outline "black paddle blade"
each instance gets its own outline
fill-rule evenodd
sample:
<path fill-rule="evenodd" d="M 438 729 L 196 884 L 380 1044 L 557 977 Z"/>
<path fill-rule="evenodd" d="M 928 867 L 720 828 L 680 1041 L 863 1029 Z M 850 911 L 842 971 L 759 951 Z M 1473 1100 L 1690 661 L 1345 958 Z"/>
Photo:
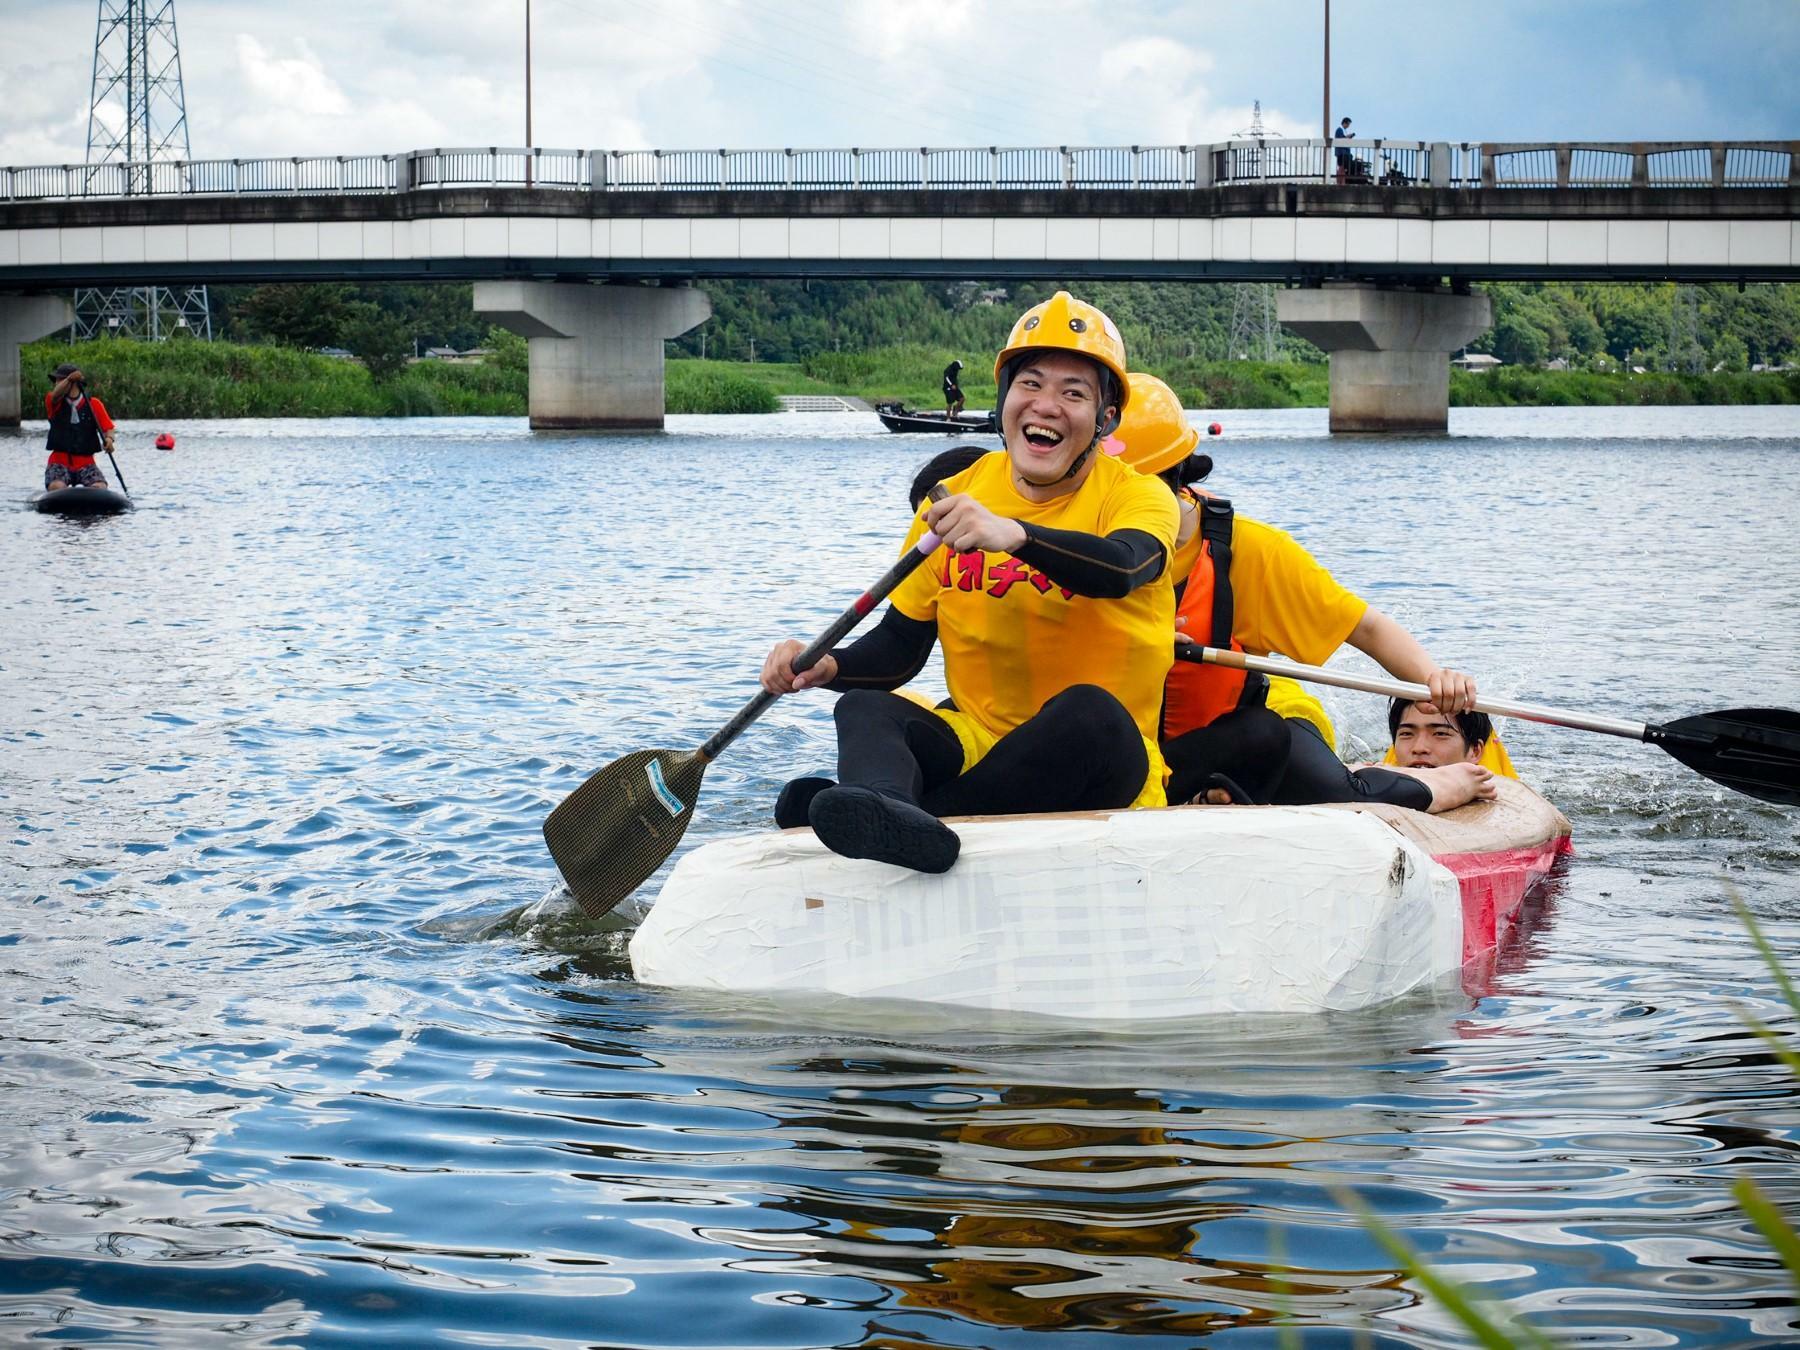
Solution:
<path fill-rule="evenodd" d="M 599 919 L 646 881 L 672 852 L 689 826 L 707 761 L 696 752 L 636 751 L 592 775 L 550 814 L 542 826 L 546 844 L 571 892 L 589 918 Z"/>
<path fill-rule="evenodd" d="M 1781 805 L 1800 805 L 1800 711 L 1775 708 L 1729 710 L 1681 718 L 1664 726 L 1647 727 L 1645 740 L 1657 745 L 1695 771 L 1746 795 Z"/>

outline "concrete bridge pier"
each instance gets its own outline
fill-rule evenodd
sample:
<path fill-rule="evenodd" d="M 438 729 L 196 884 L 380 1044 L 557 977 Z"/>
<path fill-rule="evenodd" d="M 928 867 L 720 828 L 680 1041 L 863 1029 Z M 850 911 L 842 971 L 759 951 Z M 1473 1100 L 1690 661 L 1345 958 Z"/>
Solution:
<path fill-rule="evenodd" d="M 22 344 L 47 336 L 71 325 L 74 319 L 73 304 L 66 295 L 0 295 L 0 426 L 19 426 L 22 413 L 22 393 L 19 351 Z M 33 415 L 41 415 L 41 400 Z M 49 386 L 45 384 L 40 392 L 47 392 Z"/>
<path fill-rule="evenodd" d="M 1330 354 L 1330 432 L 1441 432 L 1447 430 L 1449 354 L 1489 329 L 1493 320 L 1487 295 L 1457 294 L 1444 290 L 1406 290 L 1353 282 L 1325 283 L 1321 288 L 1283 291 L 1277 294 L 1277 316 L 1281 324 Z"/>
<path fill-rule="evenodd" d="M 664 342 L 704 322 L 712 312 L 706 293 L 689 287 L 656 287 L 500 280 L 474 283 L 474 310 L 529 341 L 529 422 L 534 429 L 572 428 L 618 430 L 662 429 L 664 422 Z"/>

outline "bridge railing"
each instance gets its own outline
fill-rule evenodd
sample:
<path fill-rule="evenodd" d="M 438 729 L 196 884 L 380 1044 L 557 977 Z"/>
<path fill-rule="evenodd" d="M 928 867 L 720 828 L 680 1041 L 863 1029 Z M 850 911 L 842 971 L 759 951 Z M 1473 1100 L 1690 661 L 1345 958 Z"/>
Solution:
<path fill-rule="evenodd" d="M 1264 138 L 1201 146 L 849 148 L 721 150 L 573 150 L 508 147 L 439 148 L 384 155 L 173 161 L 0 168 L 0 202 L 148 196 L 354 194 L 484 187 L 596 192 L 725 191 L 1178 190 L 1253 183 L 1362 184 L 1474 189 L 1703 188 L 1800 187 L 1800 142 L 1482 143 Z"/>
<path fill-rule="evenodd" d="M 1479 154 L 1476 181 L 1482 187 L 1515 188 L 1731 188 L 1800 186 L 1800 142 L 1665 142 L 1661 143 L 1492 143 L 1470 148 Z"/>

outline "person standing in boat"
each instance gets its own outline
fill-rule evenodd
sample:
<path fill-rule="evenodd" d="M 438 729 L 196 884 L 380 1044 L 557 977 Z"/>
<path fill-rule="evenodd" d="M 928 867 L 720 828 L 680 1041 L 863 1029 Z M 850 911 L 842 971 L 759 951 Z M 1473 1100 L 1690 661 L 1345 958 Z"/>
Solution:
<path fill-rule="evenodd" d="M 1062 292 L 1023 314 L 994 365 L 1005 450 L 988 453 L 946 483 L 951 495 L 920 510 L 903 546 L 909 550 L 929 528 L 947 545 L 900 584 L 878 626 L 801 674 L 792 669 L 802 643 L 779 642 L 766 658 L 761 685 L 775 695 L 824 686 L 842 694 L 836 706 L 839 780 L 801 779 L 784 789 L 777 816 L 804 813 L 820 840 L 834 852 L 936 873 L 954 865 L 961 839 L 939 817 L 1164 805 L 1165 770 L 1155 738 L 1163 680 L 1172 661 L 1173 594 L 1167 569 L 1180 513 L 1162 486 L 1097 451 L 1128 400 L 1124 344 L 1111 320 L 1096 308 Z M 894 692 L 913 678 L 940 644 L 952 707 L 931 709 Z"/>
<path fill-rule="evenodd" d="M 1291 535 L 1234 512 L 1230 502 L 1194 487 L 1213 467 L 1209 457 L 1193 453 L 1199 437 L 1172 390 L 1154 375 L 1129 374 L 1130 398 L 1114 443 L 1121 462 L 1161 480 L 1176 497 L 1181 515 L 1172 570 L 1177 600 L 1177 640 L 1321 664 L 1348 641 L 1398 678 L 1427 685 L 1437 705 L 1456 715 L 1470 708 L 1477 696 L 1474 678 L 1439 666 L 1408 630 L 1343 587 Z M 1294 681 L 1181 660 L 1168 673 L 1161 727 L 1163 753 L 1171 770 L 1170 801 L 1229 800 L 1290 805 L 1335 801 L 1380 801 L 1438 813 L 1495 794 L 1488 771 L 1470 763 L 1418 771 L 1373 767 L 1352 770 L 1335 755 L 1335 731 L 1321 703 Z"/>
<path fill-rule="evenodd" d="M 947 418 L 954 418 L 963 411 L 965 404 L 964 394 L 960 386 L 959 379 L 963 364 L 959 359 L 950 361 L 943 373 L 943 390 Z"/>
<path fill-rule="evenodd" d="M 86 380 L 81 368 L 65 362 L 52 372 L 53 387 L 44 397 L 49 426 L 46 445 L 49 452 L 44 475 L 44 486 L 47 491 L 75 487 L 107 487 L 107 481 L 97 467 L 95 456 L 103 449 L 110 454 L 115 448 L 113 421 L 101 401 L 86 394 Z"/>

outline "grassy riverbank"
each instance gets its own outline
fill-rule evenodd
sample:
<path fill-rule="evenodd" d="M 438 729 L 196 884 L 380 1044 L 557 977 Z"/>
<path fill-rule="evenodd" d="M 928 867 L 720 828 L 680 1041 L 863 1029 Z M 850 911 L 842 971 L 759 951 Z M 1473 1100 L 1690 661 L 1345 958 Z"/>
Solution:
<path fill-rule="evenodd" d="M 38 342 L 22 347 L 20 355 L 26 417 L 39 416 L 50 370 L 63 361 L 81 365 L 93 390 L 117 417 L 131 419 L 282 417 L 525 416 L 527 409 L 527 375 L 521 339 L 515 352 L 502 350 L 494 360 L 464 364 L 435 361 L 414 362 L 386 381 L 375 381 L 361 364 L 284 347 L 178 341 L 157 344 L 118 340 L 81 343 Z M 666 370 L 666 409 L 672 413 L 774 412 L 780 404 L 764 380 L 743 376 L 729 363 L 670 361 Z"/>
<path fill-rule="evenodd" d="M 524 416 L 527 409 L 527 372 L 523 339 L 500 340 L 492 359 L 472 364 L 420 361 L 379 382 L 360 364 L 285 347 L 179 341 L 156 344 L 112 340 L 79 344 L 40 341 L 20 349 L 26 416 L 34 416 L 50 370 L 65 360 L 83 365 L 94 391 L 122 418 Z M 951 355 L 946 349 L 919 345 L 813 355 L 795 364 L 672 359 L 666 363 L 666 409 L 671 413 L 775 413 L 780 394 L 839 394 L 874 402 L 896 398 L 923 409 L 941 407 L 941 374 Z M 1569 406 L 1800 403 L 1800 374 L 1607 374 L 1511 367 L 1476 375 L 1451 372 L 1451 406 Z M 1189 408 L 1199 410 L 1322 407 L 1329 402 L 1328 369 L 1321 363 L 1181 360 L 1154 371 L 1168 381 Z M 961 383 L 971 408 L 992 407 L 995 391 L 990 370 L 970 361 Z"/>

